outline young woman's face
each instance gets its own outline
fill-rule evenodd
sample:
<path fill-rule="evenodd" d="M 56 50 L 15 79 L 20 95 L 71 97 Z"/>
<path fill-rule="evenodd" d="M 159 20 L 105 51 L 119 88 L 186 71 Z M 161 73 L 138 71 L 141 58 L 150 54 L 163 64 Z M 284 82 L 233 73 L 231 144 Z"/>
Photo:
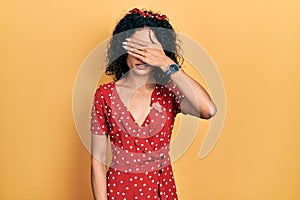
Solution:
<path fill-rule="evenodd" d="M 154 67 L 152 66 L 150 66 L 140 60 L 129 54 L 128 53 L 127 60 L 127 64 L 131 71 L 132 72 L 134 72 L 139 75 L 150 75 Z M 132 38 L 145 41 L 151 43 L 151 38 L 150 40 L 149 33 L 150 29 L 147 27 L 144 28 L 136 31 L 131 37 Z"/>

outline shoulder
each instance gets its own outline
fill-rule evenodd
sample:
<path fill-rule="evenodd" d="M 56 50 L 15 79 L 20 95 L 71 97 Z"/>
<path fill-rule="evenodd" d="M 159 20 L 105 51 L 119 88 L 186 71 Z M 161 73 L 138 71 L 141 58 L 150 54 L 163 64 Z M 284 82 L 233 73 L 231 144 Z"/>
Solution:
<path fill-rule="evenodd" d="M 104 91 L 108 90 L 112 90 L 112 89 L 114 86 L 115 82 L 113 81 L 112 81 L 108 83 L 103 83 L 99 85 L 98 90 Z"/>
<path fill-rule="evenodd" d="M 184 97 L 183 93 L 182 93 L 177 85 L 173 82 L 170 82 L 165 85 L 162 85 L 160 88 L 162 94 L 164 94 L 164 97 L 170 97 L 174 100 L 181 102 L 184 98 Z"/>
<path fill-rule="evenodd" d="M 165 94 L 170 94 L 174 95 L 175 93 L 175 96 L 178 91 L 178 89 L 175 83 L 173 82 L 169 82 L 171 83 L 168 83 L 165 85 L 158 84 L 160 85 L 158 86 L 161 92 Z"/>
<path fill-rule="evenodd" d="M 108 83 L 101 83 L 98 88 L 97 87 L 96 93 L 100 93 L 102 94 L 109 93 L 113 90 L 115 82 L 114 84 L 114 81 L 112 81 Z"/>
<path fill-rule="evenodd" d="M 115 84 L 113 81 L 108 83 L 103 83 L 99 85 L 100 86 L 96 89 L 95 96 L 97 98 L 99 98 L 106 99 L 111 96 L 114 88 L 114 84 Z"/>

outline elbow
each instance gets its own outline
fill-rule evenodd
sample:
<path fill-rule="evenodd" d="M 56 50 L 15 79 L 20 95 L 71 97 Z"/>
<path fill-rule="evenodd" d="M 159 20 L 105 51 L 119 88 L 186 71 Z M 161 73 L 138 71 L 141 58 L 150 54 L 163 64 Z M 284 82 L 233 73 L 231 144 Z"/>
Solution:
<path fill-rule="evenodd" d="M 200 117 L 203 119 L 209 119 L 216 115 L 217 111 L 217 108 L 213 102 L 211 106 L 210 104 L 204 112 L 199 112 L 201 113 Z"/>
<path fill-rule="evenodd" d="M 106 164 L 98 161 L 94 162 L 92 162 L 91 165 L 91 175 L 92 177 L 96 177 L 103 176 L 104 173 L 105 175 L 106 171 Z"/>
<path fill-rule="evenodd" d="M 107 162 L 106 155 L 104 154 L 92 154 L 91 157 L 91 166 L 92 170 L 94 170 L 98 171 L 98 170 L 106 167 L 106 160 Z"/>

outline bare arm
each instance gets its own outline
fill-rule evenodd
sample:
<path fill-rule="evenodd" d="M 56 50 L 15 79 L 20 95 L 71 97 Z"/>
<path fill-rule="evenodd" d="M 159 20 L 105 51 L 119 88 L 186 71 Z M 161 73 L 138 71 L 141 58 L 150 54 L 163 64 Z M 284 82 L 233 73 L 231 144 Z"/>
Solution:
<path fill-rule="evenodd" d="M 93 194 L 94 200 L 107 200 L 107 187 L 106 170 L 106 166 L 107 136 L 103 135 L 101 135 L 91 134 L 91 179 Z"/>
<path fill-rule="evenodd" d="M 181 104 L 181 109 L 182 113 L 187 114 L 188 114 L 199 117 L 199 118 L 208 119 L 212 117 L 216 114 L 217 109 L 215 105 L 206 91 L 198 82 L 193 79 L 181 69 L 176 73 L 170 75 L 171 80 L 177 85 L 181 92 L 185 97 L 182 101 Z M 168 60 L 165 65 L 160 67 L 165 72 L 170 64 L 174 63 L 171 59 L 168 63 Z"/>
<path fill-rule="evenodd" d="M 181 113 L 193 115 L 204 119 L 208 119 L 215 115 L 217 110 L 215 105 L 208 94 L 202 86 L 188 75 L 181 69 L 176 73 L 170 75 L 171 80 L 176 84 L 185 97 L 181 103 Z M 152 44 L 147 42 L 132 38 L 127 38 L 125 43 L 123 41 L 123 46 L 127 51 L 131 55 L 152 66 L 157 66 L 164 72 L 167 70 L 170 64 L 175 63 L 172 59 L 166 56 L 162 48 L 162 46 L 157 39 L 153 31 L 149 30 L 151 34 L 149 34 Z"/>

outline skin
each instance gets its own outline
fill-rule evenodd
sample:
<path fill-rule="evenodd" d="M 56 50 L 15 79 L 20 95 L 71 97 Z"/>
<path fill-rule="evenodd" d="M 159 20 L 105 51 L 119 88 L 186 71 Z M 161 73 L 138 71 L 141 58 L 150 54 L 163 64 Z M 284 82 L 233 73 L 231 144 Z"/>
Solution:
<path fill-rule="evenodd" d="M 159 67 L 163 72 L 167 71 L 170 64 L 175 62 L 167 56 L 165 54 L 161 45 L 155 36 L 154 32 L 147 27 L 146 27 L 141 30 L 136 32 L 132 37 L 123 42 L 123 46 L 127 51 L 128 55 L 128 59 L 127 63 L 130 64 L 129 81 L 128 87 L 135 88 L 141 85 L 144 85 L 141 87 L 145 94 L 144 98 L 146 98 L 151 90 L 145 85 L 150 82 L 148 81 L 153 79 L 150 72 L 155 67 Z M 181 104 L 182 113 L 192 115 L 204 119 L 208 119 L 212 117 L 216 114 L 216 107 L 215 105 L 206 91 L 201 85 L 181 69 L 178 72 L 170 75 L 171 80 L 177 85 L 181 92 L 185 97 Z M 145 63 L 151 65 L 151 67 L 140 73 L 143 77 L 135 73 L 130 73 L 138 71 L 135 67 L 134 63 Z M 132 98 L 128 106 L 140 104 L 140 99 Z M 133 114 L 138 115 L 139 112 L 144 112 L 147 110 L 143 109 L 144 110 L 132 110 Z M 121 82 L 124 84 L 125 80 Z"/>
<path fill-rule="evenodd" d="M 107 171 L 106 164 L 107 148 L 108 140 L 106 136 L 91 134 L 91 187 L 92 185 L 93 196 L 94 200 L 107 200 L 107 184 L 106 173 Z"/>
<path fill-rule="evenodd" d="M 170 64 L 175 62 L 167 56 L 165 54 L 161 45 L 155 36 L 154 32 L 147 27 L 137 31 L 123 42 L 123 46 L 126 50 L 128 54 L 127 63 L 130 69 L 127 76 L 115 82 L 116 86 L 117 92 L 123 103 L 126 106 L 138 125 L 142 125 L 150 110 L 150 98 L 155 86 L 155 81 L 151 73 L 154 68 L 158 67 L 164 72 L 167 70 Z M 216 114 L 216 107 L 206 91 L 200 84 L 180 69 L 177 73 L 170 75 L 171 80 L 175 83 L 185 97 L 181 103 L 181 109 L 183 114 L 189 114 L 199 118 L 208 119 L 212 117 Z M 107 200 L 106 160 L 107 136 L 103 136 L 92 134 L 91 178 L 94 200 Z M 147 65 L 147 67 L 143 67 L 142 64 Z"/>

